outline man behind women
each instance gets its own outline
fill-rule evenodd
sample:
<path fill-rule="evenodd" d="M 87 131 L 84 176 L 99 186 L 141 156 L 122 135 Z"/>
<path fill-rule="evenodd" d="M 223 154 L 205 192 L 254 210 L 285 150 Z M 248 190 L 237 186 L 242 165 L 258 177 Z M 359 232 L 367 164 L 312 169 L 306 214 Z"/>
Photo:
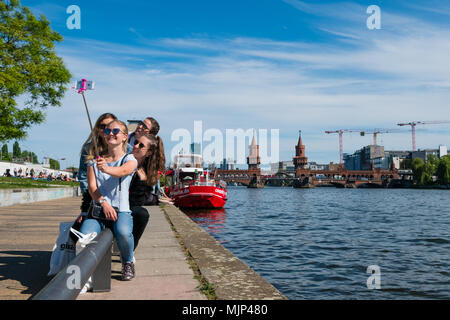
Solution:
<path fill-rule="evenodd" d="M 156 136 L 158 133 L 160 128 L 159 124 L 155 119 L 151 117 L 147 117 L 139 123 L 135 131 L 129 134 L 128 138 L 129 142 L 128 150 L 129 154 L 132 150 L 134 143 L 135 138 L 139 138 L 145 134 L 153 134 Z"/>

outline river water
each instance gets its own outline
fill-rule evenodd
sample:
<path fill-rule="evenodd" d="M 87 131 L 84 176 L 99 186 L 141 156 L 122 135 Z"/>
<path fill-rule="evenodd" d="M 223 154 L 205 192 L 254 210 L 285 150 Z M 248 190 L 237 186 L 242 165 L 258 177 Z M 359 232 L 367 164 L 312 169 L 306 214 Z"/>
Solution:
<path fill-rule="evenodd" d="M 285 187 L 266 187 L 262 189 L 249 189 L 245 187 L 228 187 L 228 202 L 222 210 L 184 211 L 225 247 L 274 286 L 289 299 L 450 299 L 450 190 L 376 189 L 341 189 L 331 188 L 297 189 Z"/>

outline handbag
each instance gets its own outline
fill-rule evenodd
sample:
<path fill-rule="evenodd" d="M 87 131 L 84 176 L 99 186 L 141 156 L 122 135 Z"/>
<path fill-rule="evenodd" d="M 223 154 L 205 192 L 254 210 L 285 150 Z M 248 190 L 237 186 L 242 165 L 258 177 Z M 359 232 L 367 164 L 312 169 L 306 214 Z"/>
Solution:
<path fill-rule="evenodd" d="M 146 198 L 145 201 L 144 205 L 148 206 L 157 205 L 159 204 L 159 200 L 158 196 L 151 192 L 150 192 Z"/>
<path fill-rule="evenodd" d="M 101 205 L 93 200 L 92 200 L 87 213 L 88 218 L 95 219 L 101 221 L 112 221 L 106 217 L 102 207 Z M 120 166 L 122 166 L 125 158 L 126 158 L 128 154 L 125 154 L 121 161 Z M 121 183 L 122 177 L 120 177 L 119 182 L 119 195 L 121 191 Z M 118 212 L 119 214 L 119 208 L 115 207 L 113 207 L 117 214 Z M 119 200 L 120 202 L 120 198 L 119 196 Z M 96 180 L 97 182 L 97 177 Z"/>
<path fill-rule="evenodd" d="M 56 242 L 54 246 L 50 261 L 50 269 L 47 276 L 55 275 L 62 269 L 74 258 L 76 254 L 75 247 L 75 243 L 70 236 L 71 228 L 74 223 L 73 221 L 69 222 L 61 222 L 59 228 L 60 232 Z"/>
<path fill-rule="evenodd" d="M 102 221 L 112 221 L 106 217 L 102 207 L 101 205 L 95 202 L 92 202 L 88 210 L 88 218 L 95 219 Z M 119 213 L 119 209 L 116 207 L 112 207 L 115 209 L 116 213 Z"/>

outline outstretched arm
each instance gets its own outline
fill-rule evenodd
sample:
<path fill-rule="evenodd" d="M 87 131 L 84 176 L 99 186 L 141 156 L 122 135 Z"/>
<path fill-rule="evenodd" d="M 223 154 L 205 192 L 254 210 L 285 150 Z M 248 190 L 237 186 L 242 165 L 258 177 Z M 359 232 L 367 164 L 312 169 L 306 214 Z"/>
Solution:
<path fill-rule="evenodd" d="M 129 175 L 130 174 L 137 168 L 137 162 L 134 160 L 129 160 L 121 166 L 119 167 L 114 167 L 108 166 L 104 158 L 99 158 L 97 161 L 97 165 L 99 169 L 99 170 L 116 178 L 118 178 Z"/>

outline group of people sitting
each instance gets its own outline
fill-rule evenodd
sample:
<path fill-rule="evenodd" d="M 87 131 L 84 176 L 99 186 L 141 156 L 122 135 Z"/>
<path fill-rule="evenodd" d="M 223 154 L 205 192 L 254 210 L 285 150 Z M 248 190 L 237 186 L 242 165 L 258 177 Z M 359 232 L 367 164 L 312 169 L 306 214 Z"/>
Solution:
<path fill-rule="evenodd" d="M 149 220 L 149 212 L 142 206 L 159 203 L 155 199 L 157 192 L 153 194 L 154 187 L 159 185 L 159 176 L 165 169 L 165 159 L 162 139 L 157 135 L 160 128 L 158 122 L 153 118 L 149 117 L 140 122 L 136 130 L 129 135 L 126 124 L 111 113 L 105 113 L 98 118 L 91 134 L 82 146 L 78 176 L 81 190 L 83 194 L 81 212 L 74 227 L 84 234 L 95 232 L 99 233 L 105 228 L 110 228 L 113 232 L 120 252 L 122 264 L 122 280 L 132 280 L 135 276 L 135 265 L 134 252 Z M 106 220 L 94 218 L 88 214 L 90 207 L 95 203 L 100 205 Z M 161 202 L 171 202 L 171 198 L 161 198 Z"/>
<path fill-rule="evenodd" d="M 14 171 L 12 175 L 11 173 L 11 169 L 6 169 L 3 175 L 5 177 L 12 177 L 29 179 L 38 180 L 43 180 L 52 181 L 56 180 L 63 181 L 74 181 L 76 180 L 70 177 L 66 174 L 61 173 L 57 174 L 53 173 L 49 173 L 44 170 L 39 172 L 38 171 L 37 175 L 33 168 L 31 170 L 25 169 L 27 170 L 22 170 L 22 168 L 16 169 L 18 168 L 14 168 Z"/>

